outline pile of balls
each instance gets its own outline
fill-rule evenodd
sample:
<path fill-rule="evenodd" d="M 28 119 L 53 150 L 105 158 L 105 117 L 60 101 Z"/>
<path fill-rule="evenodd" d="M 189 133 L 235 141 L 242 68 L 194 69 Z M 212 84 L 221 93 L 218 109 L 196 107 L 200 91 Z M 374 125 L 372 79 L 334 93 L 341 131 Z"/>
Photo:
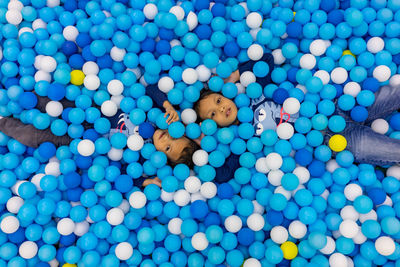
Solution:
<path fill-rule="evenodd" d="M 397 266 L 400 262 L 400 167 L 358 164 L 350 151 L 346 150 L 346 139 L 340 134 L 346 126 L 346 120 L 335 113 L 335 107 L 349 113 L 353 121 L 364 122 L 375 99 L 374 93 L 383 85 L 400 86 L 400 0 L 217 0 L 9 0 L 0 0 L 0 117 L 13 117 L 40 130 L 50 129 L 55 136 L 69 135 L 73 140 L 67 147 L 44 143 L 34 150 L 0 132 L 0 266 L 142 266 L 230 266 L 234 267 L 283 266 Z M 211 90 L 233 99 L 238 108 L 239 125 L 219 129 L 212 119 L 198 124 L 193 105 L 199 98 L 205 82 Z M 194 169 L 180 163 L 171 169 L 164 153 L 156 151 L 154 145 L 145 141 L 154 131 L 154 126 L 167 130 L 174 139 L 186 136 L 194 140 L 204 134 L 200 149 L 193 154 Z M 252 125 L 253 111 L 248 107 L 251 100 L 262 95 L 283 106 L 285 113 L 300 115 L 294 126 L 282 123 L 276 131 L 268 130 L 257 135 Z M 243 62 L 250 60 L 258 61 L 266 53 L 273 54 L 275 67 L 271 72 L 272 83 L 263 88 L 253 81 L 266 74 L 266 64 L 257 64 L 234 85 L 223 81 Z M 153 100 L 145 95 L 147 85 L 156 84 L 178 110 L 181 120 L 168 125 L 163 110 L 153 107 Z M 108 139 L 109 119 L 121 109 L 140 130 L 135 135 L 114 134 Z M 400 139 L 400 113 L 395 114 L 375 120 L 371 126 L 374 131 Z M 220 184 L 214 182 L 216 171 L 231 154 L 240 155 L 240 167 L 229 182 Z M 162 182 L 162 189 L 153 183 L 142 189 L 134 186 L 133 179 L 156 175 Z M 50 98 L 44 113 L 35 108 L 38 100 L 36 95 Z M 328 129 L 336 133 L 325 146 L 323 132 Z M 62 100 L 74 101 L 76 107 L 63 109 Z"/>

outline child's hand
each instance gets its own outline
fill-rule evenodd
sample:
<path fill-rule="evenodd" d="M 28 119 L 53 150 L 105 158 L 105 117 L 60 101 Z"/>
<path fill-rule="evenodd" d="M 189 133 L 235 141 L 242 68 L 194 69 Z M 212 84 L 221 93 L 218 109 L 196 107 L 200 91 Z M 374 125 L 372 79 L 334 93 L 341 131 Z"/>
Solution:
<path fill-rule="evenodd" d="M 143 185 L 142 183 L 143 187 L 145 187 L 151 184 L 154 184 L 160 187 L 161 189 L 161 180 L 157 177 L 153 178 L 151 178 L 144 180 Z"/>
<path fill-rule="evenodd" d="M 170 124 L 173 122 L 179 121 L 179 116 L 177 112 L 171 104 L 167 101 L 165 101 L 163 105 L 166 111 L 164 117 L 167 117 L 169 114 L 169 118 L 167 119 L 167 123 Z"/>
<path fill-rule="evenodd" d="M 196 144 L 200 146 L 201 145 L 201 141 L 205 135 L 203 134 L 205 133 L 201 133 L 200 137 L 196 138 L 198 139 L 193 139 L 193 140 Z"/>
<path fill-rule="evenodd" d="M 235 83 L 240 79 L 240 75 L 239 70 L 237 70 L 232 73 L 231 74 L 228 78 L 224 79 L 224 83 Z"/>

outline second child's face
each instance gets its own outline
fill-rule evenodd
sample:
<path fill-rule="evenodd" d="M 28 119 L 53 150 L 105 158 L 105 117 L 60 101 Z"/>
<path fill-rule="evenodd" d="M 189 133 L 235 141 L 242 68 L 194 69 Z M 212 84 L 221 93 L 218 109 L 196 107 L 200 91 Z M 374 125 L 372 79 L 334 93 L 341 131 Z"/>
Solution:
<path fill-rule="evenodd" d="M 237 107 L 233 101 L 219 94 L 210 94 L 200 101 L 199 106 L 199 117 L 203 120 L 207 119 L 211 119 L 215 121 L 219 127 L 225 127 L 233 124 L 237 117 Z"/>
<path fill-rule="evenodd" d="M 184 148 L 189 146 L 190 142 L 188 138 L 184 137 L 177 139 L 173 138 L 169 135 L 168 130 L 164 130 L 158 129 L 154 132 L 153 139 L 153 141 L 154 145 L 157 150 L 165 153 L 170 161 L 175 162 L 178 160 Z"/>

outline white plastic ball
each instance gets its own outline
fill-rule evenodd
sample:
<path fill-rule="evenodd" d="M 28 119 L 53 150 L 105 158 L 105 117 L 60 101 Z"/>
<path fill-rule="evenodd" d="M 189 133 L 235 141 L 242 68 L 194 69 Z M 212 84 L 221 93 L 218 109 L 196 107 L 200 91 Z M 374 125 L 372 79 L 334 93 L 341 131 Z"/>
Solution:
<path fill-rule="evenodd" d="M 283 188 L 283 186 L 279 186 L 275 188 L 274 193 L 275 194 L 281 194 L 288 200 L 290 200 L 292 193 L 291 195 L 291 191 L 289 191 Z"/>
<path fill-rule="evenodd" d="M 46 175 L 43 173 L 39 173 L 35 175 L 31 178 L 31 181 L 35 186 L 38 192 L 39 191 L 43 191 L 40 186 L 40 183 L 41 179 Z M 47 167 L 48 163 L 46 166 Z"/>
<path fill-rule="evenodd" d="M 173 234 L 176 235 L 180 235 L 181 233 L 181 228 L 182 222 L 183 222 L 181 218 L 174 218 L 170 220 L 168 224 L 168 231 Z"/>
<path fill-rule="evenodd" d="M 120 161 L 122 159 L 124 150 L 122 149 L 117 149 L 113 147 L 111 147 L 111 148 L 107 153 L 108 158 L 113 161 Z"/>
<path fill-rule="evenodd" d="M 249 258 L 245 260 L 242 267 L 260 267 L 262 266 L 259 260 L 258 260 L 254 258 Z"/>
<path fill-rule="evenodd" d="M 74 221 L 73 221 L 69 218 L 62 218 L 57 224 L 57 231 L 62 235 L 69 235 L 73 233 L 74 231 L 75 225 Z"/>
<path fill-rule="evenodd" d="M 20 11 L 22 10 L 24 6 L 22 2 L 16 0 L 12 0 L 8 3 L 7 8 L 8 9 L 10 10 L 13 9 Z"/>
<path fill-rule="evenodd" d="M 21 197 L 17 196 L 14 196 L 7 200 L 6 206 L 7 210 L 12 213 L 17 214 L 19 210 L 24 203 L 24 201 Z"/>
<path fill-rule="evenodd" d="M 208 68 L 204 65 L 201 65 L 197 66 L 195 70 L 196 70 L 198 76 L 198 80 L 202 82 L 206 82 L 210 79 L 211 75 L 211 72 L 209 68 Z"/>
<path fill-rule="evenodd" d="M 79 154 L 83 156 L 87 157 L 93 154 L 95 150 L 95 146 L 93 142 L 92 141 L 88 139 L 84 139 L 79 142 L 77 149 Z"/>
<path fill-rule="evenodd" d="M 101 106 L 101 110 L 102 114 L 103 114 L 108 117 L 112 117 L 113 116 L 117 113 L 118 109 L 117 104 L 110 100 L 107 100 L 103 102 Z"/>
<path fill-rule="evenodd" d="M 345 68 L 340 67 L 336 67 L 338 68 L 333 69 L 331 73 L 331 78 L 332 82 L 338 84 L 342 84 L 346 81 L 348 77 L 348 73 Z"/>
<path fill-rule="evenodd" d="M 210 199 L 214 197 L 217 193 L 217 186 L 212 182 L 206 182 L 201 185 L 200 192 L 205 198 Z"/>
<path fill-rule="evenodd" d="M 245 88 L 246 89 L 240 82 L 239 82 L 235 83 L 235 84 L 238 90 L 238 94 L 244 93 L 246 92 Z"/>
<path fill-rule="evenodd" d="M 354 237 L 352 239 L 355 244 L 361 244 L 366 243 L 364 242 L 368 239 L 367 238 L 362 232 L 363 231 L 359 231 L 357 235 Z"/>
<path fill-rule="evenodd" d="M 117 62 L 122 62 L 126 54 L 126 50 L 124 49 L 119 48 L 114 46 L 114 48 L 113 46 L 110 52 L 110 55 L 113 60 Z"/>
<path fill-rule="evenodd" d="M 253 211 L 254 213 L 262 215 L 264 213 L 265 209 L 262 205 L 257 202 L 257 200 L 253 200 L 252 202 L 254 207 L 254 211 Z"/>
<path fill-rule="evenodd" d="M 42 68 L 41 60 L 42 62 L 42 59 L 46 56 L 41 55 L 37 55 L 35 58 L 34 63 L 34 67 L 39 70 Z"/>
<path fill-rule="evenodd" d="M 291 222 L 288 229 L 289 233 L 292 237 L 296 239 L 300 239 L 304 237 L 305 236 L 307 232 L 307 228 L 305 224 L 298 220 L 294 220 L 296 221 Z"/>
<path fill-rule="evenodd" d="M 52 57 L 48 56 L 45 56 L 41 58 L 40 63 L 41 70 L 42 70 L 49 73 L 54 72 L 56 70 L 57 64 L 56 60 Z"/>
<path fill-rule="evenodd" d="M 288 98 L 283 102 L 283 108 L 285 112 L 292 115 L 298 113 L 300 109 L 300 103 L 296 98 L 292 97 Z"/>
<path fill-rule="evenodd" d="M 144 141 L 142 137 L 138 134 L 132 134 L 134 135 L 130 135 L 127 140 L 127 144 L 128 148 L 134 151 L 138 151 L 143 147 L 144 143 Z"/>
<path fill-rule="evenodd" d="M 333 238 L 329 236 L 326 236 L 327 240 L 327 242 L 325 246 L 321 249 L 319 251 L 324 254 L 328 255 L 333 253 L 335 250 L 336 246 L 335 242 Z"/>
<path fill-rule="evenodd" d="M 131 244 L 127 242 L 121 242 L 123 243 L 119 243 L 115 248 L 115 255 L 119 260 L 123 261 L 127 260 L 132 256 L 133 252 L 133 248 Z"/>
<path fill-rule="evenodd" d="M 47 25 L 48 24 L 41 19 L 37 19 L 33 21 L 32 24 L 32 29 L 35 30 L 41 28 L 46 29 Z"/>
<path fill-rule="evenodd" d="M 330 172 L 332 173 L 338 168 L 340 168 L 339 164 L 337 163 L 335 159 L 332 159 L 328 161 L 326 165 L 326 169 Z"/>
<path fill-rule="evenodd" d="M 197 114 L 193 109 L 189 108 L 185 109 L 184 109 L 181 114 L 181 119 L 184 124 L 188 125 L 188 124 L 196 122 L 197 118 Z"/>
<path fill-rule="evenodd" d="M 181 42 L 179 40 L 175 39 L 174 39 L 170 41 L 170 44 L 171 48 L 176 46 L 180 46 L 181 44 Z"/>
<path fill-rule="evenodd" d="M 350 205 L 346 205 L 348 206 L 343 207 L 340 212 L 340 216 L 341 216 L 343 220 L 348 220 L 357 221 L 359 217 L 359 213 L 355 210 L 354 206 Z"/>
<path fill-rule="evenodd" d="M 396 74 L 392 76 L 389 81 L 389 85 L 393 87 L 398 86 L 400 85 L 400 74 Z M 1 55 L 0 58 L 1 60 Z"/>
<path fill-rule="evenodd" d="M 46 5 L 49 7 L 55 7 L 60 5 L 60 0 L 47 0 L 46 3 L 47 1 Z"/>
<path fill-rule="evenodd" d="M 313 76 L 316 77 L 320 78 L 323 84 L 325 85 L 329 83 L 330 81 L 330 76 L 328 72 L 324 70 L 317 70 L 319 71 L 315 72 Z"/>
<path fill-rule="evenodd" d="M 130 209 L 130 205 L 128 200 L 124 199 L 123 199 L 121 203 L 118 207 L 120 209 L 124 212 L 124 214 L 128 213 Z"/>
<path fill-rule="evenodd" d="M 191 197 L 190 202 L 192 203 L 197 200 L 207 201 L 207 200 L 203 195 L 202 196 L 200 192 L 196 192 L 196 193 L 191 194 Z"/>
<path fill-rule="evenodd" d="M 274 64 L 276 65 L 280 65 L 284 63 L 286 59 L 283 55 L 281 49 L 276 49 L 271 52 L 271 53 L 274 59 Z M 272 71 L 271 69 L 270 71 Z"/>
<path fill-rule="evenodd" d="M 189 31 L 191 31 L 196 28 L 198 24 L 198 20 L 197 16 L 194 12 L 190 11 L 188 15 L 187 14 L 186 22 L 189 28 Z"/>
<path fill-rule="evenodd" d="M 385 43 L 383 39 L 379 37 L 372 37 L 372 38 L 368 40 L 367 45 L 367 50 L 372 53 L 375 54 L 379 52 L 384 49 Z"/>
<path fill-rule="evenodd" d="M 124 96 L 122 95 L 112 95 L 110 100 L 116 104 L 118 108 L 119 110 L 120 108 L 120 104 L 123 99 L 124 99 Z"/>
<path fill-rule="evenodd" d="M 359 215 L 359 219 L 360 223 L 363 223 L 368 220 L 377 220 L 377 213 L 373 210 L 371 210 L 371 211 L 365 214 L 361 214 Z"/>
<path fill-rule="evenodd" d="M 280 154 L 273 152 L 271 153 L 269 153 L 266 158 L 268 168 L 271 170 L 275 170 L 279 169 L 282 165 L 283 164 L 283 160 Z"/>
<path fill-rule="evenodd" d="M 51 74 L 48 73 L 44 71 L 40 70 L 36 72 L 34 76 L 35 82 L 44 81 L 51 82 Z"/>
<path fill-rule="evenodd" d="M 75 27 L 70 25 L 66 27 L 65 27 L 63 31 L 63 35 L 66 40 L 71 41 L 75 41 L 79 33 L 78 29 Z"/>
<path fill-rule="evenodd" d="M 193 163 L 197 166 L 203 166 L 207 164 L 208 162 L 208 154 L 205 150 L 201 150 L 201 149 L 194 152 L 192 158 Z"/>
<path fill-rule="evenodd" d="M 178 21 L 183 20 L 185 15 L 185 12 L 183 8 L 179 6 L 173 6 L 169 11 L 169 13 L 171 13 L 175 15 Z"/>
<path fill-rule="evenodd" d="M 165 202 L 171 202 L 173 199 L 174 194 L 173 192 L 169 193 L 171 192 L 167 192 L 163 190 L 161 190 L 161 194 L 160 198 Z"/>
<path fill-rule="evenodd" d="M 268 181 L 271 185 L 276 186 L 280 186 L 281 184 L 281 180 L 284 174 L 281 170 L 277 169 L 279 170 L 273 170 L 268 173 Z"/>
<path fill-rule="evenodd" d="M 389 167 L 386 172 L 386 176 L 390 176 L 394 177 L 399 180 L 400 180 L 400 166 L 396 165 L 392 165 L 394 166 Z"/>
<path fill-rule="evenodd" d="M 236 233 L 240 231 L 242 227 L 242 220 L 236 215 L 231 215 L 226 218 L 224 222 L 224 225 L 227 231 L 232 233 Z"/>
<path fill-rule="evenodd" d="M 250 59 L 254 61 L 257 61 L 263 57 L 264 51 L 260 44 L 252 44 L 247 50 L 247 54 Z"/>
<path fill-rule="evenodd" d="M 249 28 L 254 29 L 258 28 L 262 25 L 263 19 L 261 15 L 257 12 L 250 12 L 246 18 L 246 23 Z"/>
<path fill-rule="evenodd" d="M 359 83 L 355 82 L 347 82 L 343 89 L 343 93 L 346 94 L 350 95 L 354 97 L 356 97 L 359 93 L 361 91 L 361 87 Z"/>
<path fill-rule="evenodd" d="M 379 65 L 381 66 L 377 66 L 373 71 L 373 77 L 377 79 L 379 82 L 383 82 L 388 81 L 391 75 L 391 71 L 389 67 L 385 65 Z"/>
<path fill-rule="evenodd" d="M 195 193 L 199 191 L 201 187 L 201 183 L 200 179 L 195 176 L 190 176 L 185 180 L 184 185 L 184 187 L 187 192 L 191 193 Z"/>
<path fill-rule="evenodd" d="M 107 89 L 110 94 L 114 96 L 115 95 L 121 95 L 124 90 L 124 86 L 122 82 L 118 80 L 114 79 L 115 80 L 111 80 L 107 85 Z"/>
<path fill-rule="evenodd" d="M 47 114 L 52 117 L 58 117 L 62 114 L 63 110 L 63 107 L 61 103 L 57 101 L 49 101 L 46 105 L 45 109 Z"/>
<path fill-rule="evenodd" d="M 136 209 L 140 209 L 144 207 L 146 205 L 147 201 L 146 195 L 143 192 L 139 191 L 134 191 L 129 197 L 129 203 L 131 206 L 132 207 Z"/>
<path fill-rule="evenodd" d="M 267 162 L 265 157 L 260 157 L 262 158 L 257 159 L 255 166 L 256 170 L 261 173 L 265 173 L 265 174 L 269 172 L 270 171 L 267 165 Z"/>
<path fill-rule="evenodd" d="M 344 189 L 344 194 L 346 198 L 350 201 L 354 201 L 357 197 L 362 195 L 363 193 L 363 191 L 361 187 L 357 184 L 348 184 Z"/>
<path fill-rule="evenodd" d="M 7 234 L 11 234 L 15 232 L 19 229 L 20 224 L 18 219 L 17 218 L 17 217 L 11 215 L 3 218 L 0 224 L 0 228 L 3 232 Z"/>
<path fill-rule="evenodd" d="M 326 50 L 327 47 L 326 46 L 324 40 L 318 39 L 313 41 L 312 41 L 309 48 L 310 52 L 315 56 L 320 56 L 324 54 Z"/>
<path fill-rule="evenodd" d="M 383 135 L 387 133 L 389 129 L 389 125 L 387 121 L 383 119 L 376 119 L 372 122 L 371 127 L 371 128 L 374 132 L 378 133 L 383 134 Z"/>
<path fill-rule="evenodd" d="M 375 242 L 375 247 L 378 253 L 384 256 L 389 256 L 394 253 L 394 252 L 396 248 L 395 243 L 392 238 L 391 238 L 387 236 L 382 236 L 378 238 L 377 239 Z"/>
<path fill-rule="evenodd" d="M 38 251 L 38 247 L 36 243 L 31 241 L 26 241 L 22 243 L 19 248 L 19 254 L 22 258 L 26 259 L 30 259 L 36 256 L 36 255 Z"/>
<path fill-rule="evenodd" d="M 300 59 L 300 66 L 301 68 L 310 70 L 314 68 L 316 64 L 316 59 L 314 55 L 310 54 L 304 54 Z"/>
<path fill-rule="evenodd" d="M 119 225 L 123 222 L 124 218 L 124 214 L 122 210 L 118 208 L 112 208 L 107 212 L 106 219 L 109 224 L 114 226 Z M 132 206 L 131 200 L 130 203 Z"/>
<path fill-rule="evenodd" d="M 143 13 L 147 19 L 152 20 L 154 19 L 158 12 L 158 9 L 156 5 L 152 3 L 148 3 L 150 4 L 146 4 L 143 9 Z"/>
<path fill-rule="evenodd" d="M 6 12 L 6 19 L 9 24 L 15 25 L 19 25 L 22 21 L 22 18 L 23 20 L 22 14 L 19 10 L 15 9 L 11 9 Z"/>
<path fill-rule="evenodd" d="M 240 83 L 245 87 L 246 87 L 250 84 L 256 82 L 256 78 L 253 72 L 249 71 L 244 71 L 240 76 Z"/>
<path fill-rule="evenodd" d="M 73 233 L 77 236 L 82 236 L 86 234 L 89 230 L 89 228 L 90 226 L 88 221 L 85 220 L 77 223 L 75 223 L 75 225 Z"/>
<path fill-rule="evenodd" d="M 190 201 L 190 195 L 186 190 L 182 189 L 179 189 L 174 195 L 174 201 L 176 205 L 182 207 L 188 205 Z"/>
<path fill-rule="evenodd" d="M 166 76 L 163 76 L 158 82 L 158 86 L 159 90 L 165 93 L 167 93 L 172 89 L 174 88 L 174 82 L 170 77 Z"/>
<path fill-rule="evenodd" d="M 347 261 L 348 263 L 346 256 L 340 253 L 333 253 L 329 258 L 329 265 L 332 267 L 342 267 L 347 266 Z"/>
<path fill-rule="evenodd" d="M 83 73 L 87 76 L 88 75 L 97 75 L 99 71 L 99 67 L 98 66 L 95 62 L 91 61 L 87 61 L 89 62 L 85 62 L 82 68 Z"/>
<path fill-rule="evenodd" d="M 192 236 L 191 243 L 194 249 L 198 250 L 199 251 L 205 250 L 208 246 L 209 242 L 208 241 L 205 234 L 201 232 L 198 232 Z"/>
<path fill-rule="evenodd" d="M 270 236 L 272 240 L 273 241 L 278 244 L 282 244 L 282 243 L 286 242 L 289 236 L 288 232 L 285 227 L 280 226 L 276 226 L 272 228 L 270 232 Z"/>
<path fill-rule="evenodd" d="M 300 166 L 299 166 L 295 168 L 292 173 L 294 174 L 298 177 L 299 181 L 300 184 L 304 184 L 308 182 L 310 178 L 310 173 L 307 168 Z"/>
<path fill-rule="evenodd" d="M 196 70 L 192 68 L 186 68 L 182 73 L 182 79 L 185 83 L 190 85 L 195 83 L 198 79 L 198 75 Z"/>
<path fill-rule="evenodd" d="M 281 123 L 277 128 L 277 134 L 280 139 L 287 140 L 289 139 L 293 136 L 294 132 L 294 128 L 290 123 L 284 122 L 286 123 Z"/>
<path fill-rule="evenodd" d="M 247 221 L 247 226 L 253 231 L 258 231 L 262 230 L 265 224 L 265 220 L 264 220 L 263 216 L 257 213 L 253 213 L 248 217 L 246 223 Z"/>
<path fill-rule="evenodd" d="M 342 235 L 347 238 L 352 238 L 356 236 L 359 230 L 360 230 L 358 225 L 355 221 L 347 219 L 342 221 L 339 227 L 339 230 Z"/>
<path fill-rule="evenodd" d="M 84 87 L 89 90 L 96 90 L 98 89 L 100 85 L 100 81 L 99 77 L 94 74 L 88 74 L 90 75 L 86 75 L 84 79 Z"/>

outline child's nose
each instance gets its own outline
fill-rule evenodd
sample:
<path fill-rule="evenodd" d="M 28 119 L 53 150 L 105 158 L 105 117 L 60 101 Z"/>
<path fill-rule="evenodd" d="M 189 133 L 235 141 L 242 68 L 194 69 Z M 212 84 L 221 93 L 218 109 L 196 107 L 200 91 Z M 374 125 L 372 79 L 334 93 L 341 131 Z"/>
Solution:
<path fill-rule="evenodd" d="M 220 112 L 223 113 L 225 109 L 225 107 L 223 106 L 220 107 Z"/>

